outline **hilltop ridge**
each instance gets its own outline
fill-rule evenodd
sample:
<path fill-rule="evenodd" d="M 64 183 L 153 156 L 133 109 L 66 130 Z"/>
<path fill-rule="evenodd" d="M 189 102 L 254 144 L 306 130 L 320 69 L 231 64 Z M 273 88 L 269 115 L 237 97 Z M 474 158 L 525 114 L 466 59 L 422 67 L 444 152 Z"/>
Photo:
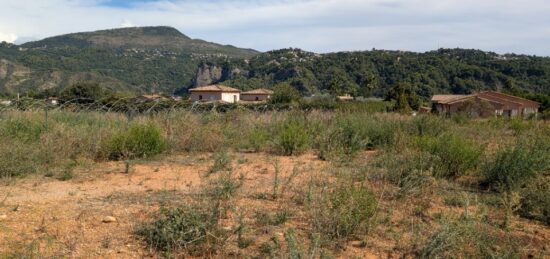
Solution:
<path fill-rule="evenodd" d="M 464 94 L 482 90 L 492 90 L 543 94 L 550 95 L 550 57 L 509 54 L 504 55 L 473 49 L 441 49 L 422 53 L 374 49 L 367 51 L 339 52 L 322 54 L 305 51 L 297 48 L 280 49 L 262 53 L 254 50 L 219 44 L 192 38 L 171 27 L 158 26 L 113 29 L 62 35 L 19 45 L 0 43 L 0 60 L 4 60 L 0 77 L 0 94 L 9 95 L 28 92 L 58 91 L 78 81 L 87 80 L 97 81 L 104 87 L 133 94 L 144 93 L 185 93 L 190 88 L 201 85 L 221 83 L 244 90 L 259 88 L 269 88 L 281 83 L 289 84 L 299 90 L 305 95 L 322 94 L 384 97 L 393 86 L 399 83 L 407 84 L 418 95 L 427 99 L 433 94 L 442 93 Z"/>

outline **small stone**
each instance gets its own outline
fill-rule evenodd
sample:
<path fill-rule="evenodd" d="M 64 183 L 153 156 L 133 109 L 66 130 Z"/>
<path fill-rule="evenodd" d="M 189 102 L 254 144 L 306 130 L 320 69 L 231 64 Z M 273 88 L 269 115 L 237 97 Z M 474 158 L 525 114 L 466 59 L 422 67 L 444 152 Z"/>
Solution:
<path fill-rule="evenodd" d="M 107 216 L 103 218 L 102 222 L 105 223 L 110 223 L 117 222 L 117 219 L 115 217 L 109 216 Z"/>
<path fill-rule="evenodd" d="M 0 214 L 0 220 L 4 220 L 8 218 L 8 216 L 4 214 Z"/>
<path fill-rule="evenodd" d="M 362 248 L 366 247 L 366 242 L 364 241 L 355 241 L 351 242 L 351 244 L 353 247 Z"/>

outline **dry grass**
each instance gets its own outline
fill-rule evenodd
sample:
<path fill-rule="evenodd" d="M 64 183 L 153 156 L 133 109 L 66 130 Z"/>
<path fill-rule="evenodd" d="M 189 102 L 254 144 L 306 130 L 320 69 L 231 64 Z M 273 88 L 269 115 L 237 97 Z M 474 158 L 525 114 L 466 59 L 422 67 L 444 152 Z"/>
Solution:
<path fill-rule="evenodd" d="M 550 126 L 539 121 L 519 126 L 496 120 L 456 122 L 436 117 L 412 118 L 394 114 L 338 114 L 327 112 L 296 113 L 292 112 L 256 113 L 239 111 L 201 114 L 174 111 L 148 116 L 137 116 L 131 121 L 118 114 L 52 112 L 47 128 L 41 128 L 42 114 L 29 112 L 13 112 L 0 115 L 0 139 L 7 143 L 0 148 L 0 165 L 4 165 L 0 195 L 0 212 L 8 217 L 0 222 L 0 257 L 81 257 L 85 256 L 134 258 L 152 256 L 254 257 L 328 256 L 341 257 L 443 257 L 451 255 L 461 258 L 478 257 L 549 257 L 550 229 L 543 222 L 512 215 L 508 229 L 502 226 L 508 216 L 499 193 L 483 188 L 483 159 L 448 178 L 439 178 L 437 172 L 442 154 L 430 152 L 424 145 L 449 134 L 483 147 L 483 157 L 492 158 L 500 149 L 532 136 L 543 136 L 540 143 L 549 143 Z M 134 232 L 159 218 L 159 208 L 171 210 L 184 204 L 196 204 L 209 209 L 206 215 L 213 220 L 205 233 L 212 235 L 199 246 L 155 246 Z M 158 156 L 111 162 L 98 159 L 104 143 L 120 130 L 132 124 L 155 124 L 168 148 Z M 301 142 L 299 134 L 284 133 L 284 122 L 301 118 L 299 131 L 307 133 L 308 141 L 292 156 L 280 156 L 280 140 Z M 329 131 L 337 133 L 337 140 L 328 138 L 331 146 L 354 145 L 353 149 L 342 149 L 320 160 L 318 147 L 325 146 L 326 137 L 317 138 Z M 545 186 L 537 185 L 535 191 L 518 191 L 529 199 L 530 212 L 540 214 L 537 205 Z M 117 223 L 105 224 L 100 220 L 108 215 L 117 217 Z M 545 170 L 534 177 L 547 177 Z M 17 120 L 17 135 L 11 128 Z M 453 155 L 462 155 L 461 149 L 455 149 Z M 7 153 L 19 149 L 8 159 Z"/>

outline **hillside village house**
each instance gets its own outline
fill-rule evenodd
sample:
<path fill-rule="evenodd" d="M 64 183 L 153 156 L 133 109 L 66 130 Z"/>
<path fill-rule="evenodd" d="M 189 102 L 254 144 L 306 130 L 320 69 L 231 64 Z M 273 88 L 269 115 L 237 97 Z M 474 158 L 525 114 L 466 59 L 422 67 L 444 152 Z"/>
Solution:
<path fill-rule="evenodd" d="M 432 99 L 433 110 L 441 114 L 445 114 L 466 113 L 473 117 L 479 117 L 502 116 L 511 118 L 520 117 L 526 118 L 537 114 L 540 104 L 536 102 L 522 98 L 493 91 L 487 91 L 466 95 L 434 95 Z"/>
<path fill-rule="evenodd" d="M 266 101 L 270 99 L 274 92 L 270 90 L 266 89 L 255 89 L 255 90 L 244 92 L 241 93 L 240 98 L 241 101 L 255 101 L 259 102 Z"/>
<path fill-rule="evenodd" d="M 348 94 L 349 95 L 337 96 L 338 100 L 345 101 L 353 101 L 355 98 L 352 96 Z"/>
<path fill-rule="evenodd" d="M 190 89 L 190 94 L 191 92 L 190 98 L 192 101 L 205 102 L 218 102 L 235 103 L 239 102 L 240 98 L 240 90 L 233 88 L 221 85 L 211 85 L 207 86 L 199 87 Z"/>

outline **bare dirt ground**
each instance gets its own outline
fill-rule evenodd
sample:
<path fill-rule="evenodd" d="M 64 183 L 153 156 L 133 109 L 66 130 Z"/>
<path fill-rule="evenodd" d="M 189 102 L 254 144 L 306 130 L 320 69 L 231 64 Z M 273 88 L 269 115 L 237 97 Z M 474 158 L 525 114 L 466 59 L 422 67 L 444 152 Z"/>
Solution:
<path fill-rule="evenodd" d="M 6 215 L 5 219 L 0 219 L 0 254 L 21 250 L 52 256 L 125 258 L 155 256 L 133 233 L 136 225 L 146 220 L 162 206 L 183 202 L 185 195 L 201 184 L 211 164 L 210 154 L 193 154 L 167 157 L 158 162 L 137 162 L 131 166 L 129 174 L 125 173 L 125 162 L 115 162 L 95 164 L 78 170 L 73 179 L 65 181 L 39 176 L 13 180 L 0 186 L 0 215 Z M 242 164 L 237 166 L 238 173 L 245 175 L 245 181 L 267 187 L 273 172 L 273 157 L 260 154 L 238 154 Z M 288 174 L 296 164 L 308 164 L 315 167 L 320 166 L 321 161 L 315 161 L 313 156 L 294 157 L 279 157 L 282 174 Z M 103 219 L 108 216 L 116 217 L 117 222 L 103 223 Z"/>
<path fill-rule="evenodd" d="M 212 164 L 211 154 L 168 155 L 156 161 L 135 161 L 130 167 L 129 173 L 125 173 L 125 162 L 95 163 L 78 168 L 73 178 L 66 181 L 40 176 L 33 176 L 2 183 L 0 187 L 0 215 L 5 215 L 0 221 L 0 254 L 19 256 L 21 251 L 36 256 L 86 258 L 130 258 L 159 257 L 157 253 L 148 249 L 133 232 L 140 223 L 151 219 L 162 205 L 179 205 L 207 179 L 206 173 Z M 287 190 L 303 188 L 305 180 L 322 176 L 330 165 L 311 154 L 295 157 L 277 157 L 265 154 L 239 154 L 234 154 L 233 173 L 243 175 L 244 185 L 237 198 L 236 205 L 251 215 L 260 210 L 276 211 L 283 208 L 292 212 L 292 216 L 286 226 L 252 228 L 248 236 L 254 237 L 255 241 L 247 250 L 251 255 L 258 250 L 261 243 L 273 236 L 282 236 L 286 227 L 291 226 L 297 229 L 307 228 L 304 212 L 292 205 L 293 196 L 284 193 L 293 193 Z M 421 213 L 409 202 L 401 202 L 389 199 L 384 195 L 391 195 L 393 187 L 387 184 L 373 184 L 372 189 L 381 196 L 380 211 L 377 216 L 379 222 L 367 241 L 367 245 L 357 245 L 358 241 L 352 241 L 336 255 L 342 258 L 391 258 L 410 257 L 415 233 L 426 236 L 433 231 L 436 213 L 460 213 L 464 210 L 443 205 L 443 201 L 430 199 L 428 209 Z M 527 220 L 517 219 L 515 223 L 517 235 L 523 238 L 535 255 L 550 256 L 547 246 L 550 242 L 550 228 Z M 274 163 L 279 164 L 282 179 L 286 179 L 298 168 L 301 172 L 293 182 L 281 187 L 283 197 L 277 201 L 253 198 L 258 194 L 270 192 L 275 170 Z M 116 217 L 116 222 L 103 223 L 106 216 Z M 236 257 L 243 256 L 240 251 L 231 254 Z"/>

